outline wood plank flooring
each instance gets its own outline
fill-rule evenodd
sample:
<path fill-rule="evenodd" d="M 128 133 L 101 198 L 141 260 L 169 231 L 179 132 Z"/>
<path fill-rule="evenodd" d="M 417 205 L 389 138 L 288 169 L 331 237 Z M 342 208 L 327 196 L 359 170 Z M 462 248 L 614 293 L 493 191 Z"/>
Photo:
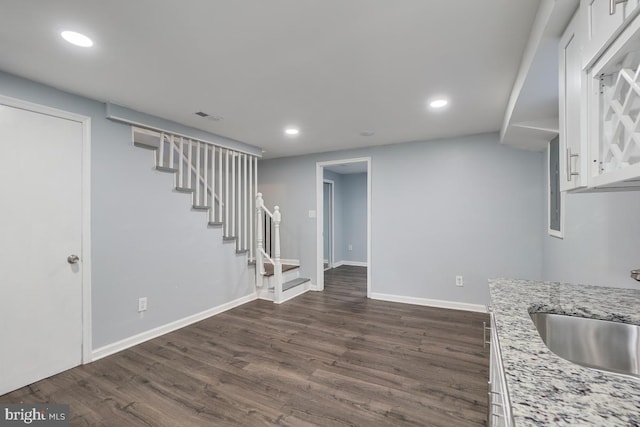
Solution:
<path fill-rule="evenodd" d="M 263 426 L 481 426 L 485 424 L 488 369 L 488 352 L 483 351 L 482 322 L 489 319 L 483 314 L 376 301 L 366 299 L 366 268 L 344 266 L 325 272 L 325 291 L 307 293 L 280 306 L 266 301 L 255 301 L 93 363 L 73 369 L 0 397 L 0 403 L 70 403 L 72 426 Z"/>

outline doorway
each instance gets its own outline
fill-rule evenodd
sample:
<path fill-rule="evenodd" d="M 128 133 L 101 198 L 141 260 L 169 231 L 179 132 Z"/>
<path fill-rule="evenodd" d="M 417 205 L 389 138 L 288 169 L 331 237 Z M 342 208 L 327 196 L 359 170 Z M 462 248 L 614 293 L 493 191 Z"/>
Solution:
<path fill-rule="evenodd" d="M 323 255 L 323 269 L 326 270 L 333 268 L 334 264 L 334 212 L 334 192 L 335 184 L 333 180 L 324 179 L 323 184 Z"/>
<path fill-rule="evenodd" d="M 76 366 L 88 360 L 90 352 L 90 324 L 89 265 L 90 261 L 89 192 L 89 118 L 9 98 L 0 97 L 0 156 L 4 161 L 0 173 L 0 194 L 4 203 L 0 217 L 0 282 L 3 288 L 3 296 L 0 300 L 0 334 L 3 340 L 3 350 L 0 354 L 0 395 Z"/>
<path fill-rule="evenodd" d="M 316 240 L 317 244 L 316 257 L 316 290 L 320 291 L 324 289 L 325 252 L 326 242 L 325 229 L 327 210 L 325 199 L 325 180 L 333 180 L 324 175 L 326 171 L 339 175 L 358 174 L 363 176 L 362 184 L 362 215 L 356 220 L 365 225 L 361 234 L 362 244 L 359 245 L 343 242 L 341 249 L 337 249 L 345 230 L 350 230 L 354 227 L 345 226 L 342 232 L 336 218 L 339 215 L 336 210 L 337 203 L 336 198 L 340 191 L 335 181 L 333 187 L 332 220 L 331 229 L 333 238 L 331 244 L 332 268 L 342 264 L 367 266 L 367 298 L 371 293 L 371 157 L 364 157 L 321 162 L 316 163 L 316 199 L 317 225 Z M 340 250 L 352 251 L 354 255 L 358 250 L 361 258 L 358 262 L 348 261 L 349 262 L 336 261 L 336 255 L 340 261 L 347 258 L 340 258 Z M 349 201 L 350 197 L 347 194 L 344 199 Z"/>

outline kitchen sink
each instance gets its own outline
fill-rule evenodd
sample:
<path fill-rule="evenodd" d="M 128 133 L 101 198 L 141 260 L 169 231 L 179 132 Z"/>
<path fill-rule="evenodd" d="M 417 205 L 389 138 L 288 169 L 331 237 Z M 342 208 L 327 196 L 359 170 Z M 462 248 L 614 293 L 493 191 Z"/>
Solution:
<path fill-rule="evenodd" d="M 555 354 L 567 360 L 583 366 L 632 376 L 640 377 L 640 326 L 610 321 L 539 312 L 533 312 L 530 316 L 546 346 Z"/>

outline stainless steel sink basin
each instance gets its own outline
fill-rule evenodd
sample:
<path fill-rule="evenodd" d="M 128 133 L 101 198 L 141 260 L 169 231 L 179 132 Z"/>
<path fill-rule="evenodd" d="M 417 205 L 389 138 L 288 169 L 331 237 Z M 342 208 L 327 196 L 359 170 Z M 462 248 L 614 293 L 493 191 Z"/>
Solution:
<path fill-rule="evenodd" d="M 640 326 L 616 322 L 547 313 L 529 313 L 543 341 L 552 352 L 565 359 L 584 366 L 617 373 L 640 377 Z"/>

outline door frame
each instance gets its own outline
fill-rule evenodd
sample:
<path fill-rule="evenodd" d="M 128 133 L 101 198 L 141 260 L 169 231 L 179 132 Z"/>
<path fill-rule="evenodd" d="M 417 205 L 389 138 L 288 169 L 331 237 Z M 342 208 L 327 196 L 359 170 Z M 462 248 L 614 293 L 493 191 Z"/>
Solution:
<path fill-rule="evenodd" d="M 330 230 L 330 243 L 328 265 L 330 269 L 333 268 L 335 257 L 334 253 L 335 251 L 335 246 L 334 241 L 335 231 L 335 181 L 327 179 L 323 179 L 323 197 L 324 195 L 324 183 L 328 183 L 331 188 L 331 207 Z M 323 218 L 323 230 L 324 228 L 324 217 Z M 322 214 L 324 215 L 324 209 Z M 323 240 L 323 246 L 324 244 L 324 238 Z M 324 265 L 323 268 L 324 271 Z"/>
<path fill-rule="evenodd" d="M 315 290 L 320 291 L 324 291 L 324 270 L 323 262 L 324 258 L 323 247 L 323 239 L 322 235 L 324 222 L 323 201 L 323 197 L 324 167 L 341 164 L 356 163 L 366 162 L 367 166 L 367 298 L 371 297 L 371 269 L 372 265 L 371 252 L 371 214 L 372 200 L 371 196 L 372 182 L 372 176 L 371 157 L 354 158 L 340 159 L 329 161 L 316 162 L 316 262 L 316 283 Z"/>
<path fill-rule="evenodd" d="M 80 255 L 82 270 L 81 302 L 82 320 L 82 346 L 81 355 L 82 365 L 92 361 L 91 308 L 91 178 L 91 121 L 90 117 L 19 99 L 6 96 L 0 94 L 0 105 L 16 108 L 80 123 L 82 127 L 82 179 L 81 188 L 82 210 L 81 214 L 82 222 L 81 231 L 82 235 Z"/>

